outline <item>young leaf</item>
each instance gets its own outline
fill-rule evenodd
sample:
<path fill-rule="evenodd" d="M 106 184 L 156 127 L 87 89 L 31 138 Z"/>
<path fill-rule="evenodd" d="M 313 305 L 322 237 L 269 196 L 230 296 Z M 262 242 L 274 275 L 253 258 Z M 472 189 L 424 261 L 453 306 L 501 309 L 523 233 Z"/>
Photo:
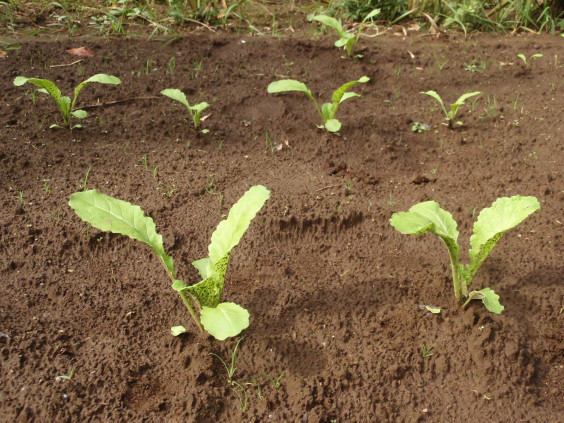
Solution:
<path fill-rule="evenodd" d="M 438 93 L 433 90 L 429 90 L 431 91 L 424 92 L 420 92 L 420 94 L 424 94 L 429 96 L 435 99 L 440 105 L 446 117 L 448 118 L 448 113 L 446 109 L 442 99 L 439 95 Z"/>
<path fill-rule="evenodd" d="M 359 96 L 358 94 L 350 93 L 352 94 L 343 99 L 343 97 L 350 87 L 358 83 L 365 83 L 370 80 L 367 76 L 363 76 L 357 80 L 348 82 L 344 84 L 338 89 L 333 93 L 332 100 L 333 107 L 334 107 L 336 113 L 336 107 L 343 101 L 353 96 Z"/>
<path fill-rule="evenodd" d="M 183 333 L 187 333 L 187 329 L 183 326 L 173 326 L 175 327 L 171 327 L 171 334 L 176 337 Z"/>
<path fill-rule="evenodd" d="M 74 97 L 72 102 L 71 111 L 74 110 L 78 95 L 82 89 L 85 85 L 91 82 L 96 82 L 98 83 L 116 85 L 121 84 L 121 80 L 119 78 L 105 74 L 97 74 L 92 76 L 86 80 L 82 82 L 75 88 L 74 93 Z"/>
<path fill-rule="evenodd" d="M 292 91 L 296 91 L 305 93 L 309 97 L 313 97 L 311 92 L 304 83 L 296 80 L 290 79 L 281 80 L 275 81 L 269 84 L 267 88 L 267 93 L 278 93 Z"/>
<path fill-rule="evenodd" d="M 96 228 L 105 231 L 122 234 L 147 244 L 162 260 L 169 273 L 174 277 L 174 268 L 172 258 L 166 255 L 162 241 L 162 236 L 156 232 L 156 226 L 152 218 L 145 216 L 143 211 L 139 206 L 135 206 L 130 203 L 107 196 L 95 190 L 82 191 L 71 195 L 69 203 L 70 207 L 74 209 L 78 216 Z"/>
<path fill-rule="evenodd" d="M 336 119 L 332 118 L 334 119 L 330 119 L 325 122 L 325 127 L 329 132 L 333 132 L 334 133 L 339 131 L 341 127 L 341 123 Z"/>
<path fill-rule="evenodd" d="M 504 310 L 504 306 L 500 304 L 499 300 L 499 296 L 494 291 L 489 288 L 485 288 L 478 291 L 473 291 L 469 293 L 469 297 L 464 306 L 470 301 L 474 299 L 481 299 L 485 306 L 489 311 L 494 313 L 499 314 Z"/>
<path fill-rule="evenodd" d="M 483 209 L 474 225 L 474 232 L 470 239 L 471 246 L 470 255 L 471 263 L 468 269 L 471 276 L 475 275 L 478 270 L 493 248 L 505 232 L 519 224 L 532 213 L 540 209 L 540 205 L 537 199 L 534 197 L 513 196 L 500 198 L 495 201 L 491 207 Z"/>
<path fill-rule="evenodd" d="M 232 207 L 227 218 L 219 223 L 211 238 L 211 242 L 208 248 L 210 258 L 213 264 L 217 263 L 229 253 L 233 247 L 237 245 L 253 219 L 269 197 L 270 193 L 264 186 L 258 185 L 250 188 Z"/>
<path fill-rule="evenodd" d="M 221 303 L 216 307 L 203 307 L 201 313 L 201 322 L 206 331 L 219 340 L 224 340 L 228 337 L 236 336 L 249 326 L 249 314 L 247 310 L 234 303 Z"/>
<path fill-rule="evenodd" d="M 466 93 L 462 95 L 456 100 L 455 104 L 459 106 L 464 104 L 465 100 L 469 98 L 483 93 L 478 91 L 476 92 L 474 92 Z"/>
<path fill-rule="evenodd" d="M 160 92 L 160 93 L 174 100 L 179 102 L 185 106 L 185 107 L 190 108 L 190 106 L 187 100 L 186 96 L 181 90 L 177 89 L 165 89 Z"/>
<path fill-rule="evenodd" d="M 208 259 L 210 264 L 212 264 L 211 269 L 205 269 L 211 272 L 209 277 L 196 284 L 187 287 L 186 290 L 193 296 L 197 298 L 201 306 L 216 307 L 221 300 L 224 284 L 224 278 L 229 260 L 230 254 L 228 254 L 214 264 Z M 206 259 L 196 261 L 198 264 Z"/>
<path fill-rule="evenodd" d="M 348 35 L 352 35 L 353 34 L 348 34 L 344 31 L 340 22 L 336 19 L 332 17 L 324 15 L 320 15 L 316 16 L 308 15 L 308 21 L 314 20 L 322 23 L 322 24 L 330 27 L 337 31 L 337 32 L 341 38 L 341 40 L 339 40 L 334 44 L 338 47 L 341 47 L 345 44 L 339 45 L 336 43 L 340 41 Z M 345 42 L 346 45 L 346 39 Z"/>
<path fill-rule="evenodd" d="M 457 224 L 450 213 L 440 208 L 439 204 L 434 201 L 427 201 L 415 205 L 410 208 L 408 212 L 403 212 L 395 213 L 390 220 L 390 223 L 399 231 L 404 234 L 423 234 L 430 231 L 443 239 L 447 239 L 456 245 L 459 233 L 456 228 Z"/>

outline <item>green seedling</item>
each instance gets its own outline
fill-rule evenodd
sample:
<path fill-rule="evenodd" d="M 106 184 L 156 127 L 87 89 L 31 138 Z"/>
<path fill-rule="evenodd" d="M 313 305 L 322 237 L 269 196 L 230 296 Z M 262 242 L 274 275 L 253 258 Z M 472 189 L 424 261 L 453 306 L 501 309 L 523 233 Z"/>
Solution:
<path fill-rule="evenodd" d="M 220 303 L 223 290 L 225 276 L 232 248 L 237 245 L 253 219 L 269 197 L 270 193 L 265 187 L 258 185 L 250 188 L 232 207 L 227 218 L 219 223 L 211 238 L 211 242 L 208 247 L 209 257 L 192 262 L 203 279 L 199 283 L 189 286 L 176 278 L 173 259 L 165 253 L 161 235 L 156 232 L 156 226 L 152 218 L 146 216 L 141 208 L 130 203 L 107 196 L 95 190 L 71 194 L 69 205 L 74 209 L 78 216 L 99 230 L 122 234 L 147 244 L 160 259 L 173 283 L 172 288 L 177 292 L 199 328 L 206 331 L 220 341 L 236 335 L 249 326 L 249 312 L 237 304 L 229 302 Z M 171 328 L 171 333 L 176 336 L 187 331 L 182 325 Z M 199 311 L 199 318 L 195 310 Z"/>
<path fill-rule="evenodd" d="M 209 107 L 209 104 L 206 102 L 202 102 L 197 104 L 193 106 L 190 106 L 185 95 L 181 90 L 177 89 L 165 89 L 160 92 L 164 95 L 183 104 L 187 109 L 192 119 L 195 129 L 199 128 L 201 121 L 201 117 L 202 111 Z"/>
<path fill-rule="evenodd" d="M 237 350 L 240 344 L 244 337 L 243 337 L 238 340 L 234 349 L 231 354 L 231 362 L 229 366 L 228 366 L 226 361 L 224 360 L 218 355 L 214 353 L 210 353 L 210 355 L 215 357 L 220 360 L 226 370 L 229 384 L 231 389 L 237 396 L 240 402 L 241 408 L 243 412 L 246 412 L 248 401 L 247 390 L 238 382 L 234 379 L 235 373 L 237 369 L 235 366 L 235 358 Z M 241 393 L 234 388 L 237 387 L 241 390 Z"/>
<path fill-rule="evenodd" d="M 55 84 L 51 81 L 46 79 L 30 78 L 19 76 L 15 78 L 13 82 L 15 86 L 21 86 L 28 82 L 40 88 L 38 92 L 49 94 L 53 99 L 57 105 L 62 116 L 63 120 L 65 126 L 71 128 L 80 128 L 81 124 L 71 127 L 71 119 L 73 116 L 80 119 L 87 118 L 87 111 L 75 108 L 77 98 L 80 92 L 87 83 L 93 82 L 115 85 L 122 83 L 119 78 L 105 74 L 97 74 L 80 83 L 75 89 L 73 100 L 66 96 L 62 96 L 61 92 Z M 54 123 L 50 128 L 56 128 L 61 127 Z"/>
<path fill-rule="evenodd" d="M 280 388 L 281 384 L 281 380 L 285 374 L 287 372 L 285 371 L 284 371 L 275 379 L 265 372 L 264 374 L 273 384 L 276 390 L 277 390 Z"/>
<path fill-rule="evenodd" d="M 432 344 L 432 345 L 428 347 L 424 344 L 422 344 L 422 356 L 423 358 L 427 358 L 433 355 L 433 353 L 431 353 L 431 351 L 435 346 L 435 344 Z"/>
<path fill-rule="evenodd" d="M 307 16 L 308 22 L 314 20 L 320 22 L 324 25 L 333 28 L 338 34 L 340 38 L 336 41 L 334 45 L 339 48 L 345 48 L 349 57 L 353 56 L 355 52 L 362 30 L 367 20 L 373 18 L 380 13 L 380 9 L 374 9 L 363 19 L 356 32 L 356 34 L 346 32 L 343 28 L 341 22 L 336 19 L 335 18 L 323 15 L 316 16 L 312 15 Z"/>
<path fill-rule="evenodd" d="M 440 208 L 439 204 L 433 201 L 427 201 L 412 206 L 408 212 L 394 213 L 390 220 L 391 225 L 401 233 L 415 235 L 424 234 L 430 231 L 440 237 L 447 247 L 449 254 L 456 301 L 464 307 L 473 299 L 481 299 L 488 310 L 499 315 L 504 308 L 499 301 L 499 295 L 489 288 L 468 292 L 468 288 L 471 284 L 474 276 L 495 245 L 506 231 L 521 223 L 524 219 L 534 212 L 540 209 L 539 201 L 534 197 L 513 196 L 500 198 L 495 201 L 492 206 L 481 211 L 474 225 L 473 234 L 470 239 L 471 248 L 469 252 L 470 264 L 466 266 L 459 264 L 459 247 L 457 241 L 458 235 L 457 224 L 450 213 Z"/>
<path fill-rule="evenodd" d="M 344 84 L 333 93 L 331 103 L 324 103 L 321 108 L 309 89 L 307 88 L 305 84 L 299 81 L 291 79 L 281 80 L 270 83 L 267 89 L 268 93 L 277 93 L 294 91 L 303 92 L 306 96 L 312 100 L 318 113 L 325 124 L 318 127 L 327 129 L 330 132 L 338 132 L 341 127 L 341 123 L 335 118 L 336 113 L 340 104 L 347 99 L 354 97 L 362 97 L 358 94 L 353 92 L 346 92 L 349 88 L 358 83 L 367 83 L 370 79 L 364 76 L 355 81 L 351 81 Z"/>
<path fill-rule="evenodd" d="M 543 57 L 543 54 L 534 54 L 532 55 L 528 58 L 523 54 L 520 53 L 516 55 L 523 61 L 523 62 L 526 68 L 528 68 L 531 66 L 533 59 Z"/>
<path fill-rule="evenodd" d="M 474 96 L 482 94 L 481 92 L 474 92 L 466 93 L 460 96 L 456 102 L 450 105 L 450 111 L 447 111 L 443 101 L 437 92 L 431 90 L 426 92 L 420 92 L 420 94 L 424 94 L 429 96 L 435 99 L 440 105 L 444 113 L 447 124 L 449 128 L 453 128 L 455 122 L 455 118 L 457 113 L 460 106 L 464 104 L 467 99 Z M 462 125 L 462 122 L 456 122 L 457 125 Z"/>
<path fill-rule="evenodd" d="M 58 381 L 62 380 L 66 380 L 71 381 L 74 375 L 75 369 L 73 368 L 71 368 L 69 375 L 60 375 L 56 377 L 57 382 Z"/>

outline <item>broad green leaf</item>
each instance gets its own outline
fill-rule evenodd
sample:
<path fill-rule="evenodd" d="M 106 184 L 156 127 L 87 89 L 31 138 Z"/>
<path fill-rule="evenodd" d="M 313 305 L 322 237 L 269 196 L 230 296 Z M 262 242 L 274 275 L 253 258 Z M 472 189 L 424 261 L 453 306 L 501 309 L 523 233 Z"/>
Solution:
<path fill-rule="evenodd" d="M 82 119 L 87 117 L 87 112 L 83 110 L 76 110 L 71 113 L 74 117 Z"/>
<path fill-rule="evenodd" d="M 481 299 L 487 309 L 491 312 L 496 314 L 500 314 L 504 310 L 504 306 L 500 304 L 499 300 L 499 296 L 493 290 L 489 288 L 485 288 L 478 291 L 473 291 L 469 293 L 468 299 L 465 304 L 466 305 L 470 300 L 477 299 Z"/>
<path fill-rule="evenodd" d="M 249 326 L 249 314 L 247 310 L 240 306 L 234 303 L 220 303 L 215 308 L 203 306 L 201 313 L 201 322 L 205 330 L 218 340 L 225 340 L 226 338 L 236 336 Z"/>
<path fill-rule="evenodd" d="M 540 209 L 540 205 L 537 199 L 534 197 L 513 196 L 500 198 L 495 201 L 491 207 L 483 209 L 474 225 L 474 232 L 470 239 L 471 246 L 470 255 L 471 263 L 468 269 L 471 276 L 475 275 L 481 265 L 496 244 L 505 232 L 519 224 L 532 213 Z"/>
<path fill-rule="evenodd" d="M 183 333 L 187 333 L 187 329 L 183 326 L 173 326 L 175 327 L 171 327 L 171 334 L 176 337 Z"/>
<path fill-rule="evenodd" d="M 230 254 L 228 254 L 220 260 L 210 269 L 205 270 L 210 272 L 209 277 L 185 289 L 193 296 L 197 298 L 201 306 L 216 307 L 221 300 L 224 284 L 224 278 L 229 261 Z M 204 259 L 194 262 L 199 265 Z"/>
<path fill-rule="evenodd" d="M 344 37 L 346 33 L 343 29 L 341 23 L 336 19 L 335 18 L 323 15 L 313 16 L 309 15 L 307 20 L 313 20 L 321 22 L 324 25 L 328 26 L 332 28 L 338 32 L 339 36 Z"/>
<path fill-rule="evenodd" d="M 63 117 L 65 124 L 70 125 L 70 107 L 71 105 L 70 98 L 61 96 L 61 92 L 58 88 L 52 81 L 45 79 L 22 77 L 24 76 L 19 76 L 14 79 L 14 86 L 20 86 L 26 83 L 30 83 L 38 87 L 39 91 L 48 93 L 56 103 Z"/>
<path fill-rule="evenodd" d="M 340 102 L 341 103 L 350 98 L 357 97 L 362 97 L 361 95 L 354 92 L 348 92 L 344 94 L 341 99 Z"/>
<path fill-rule="evenodd" d="M 311 91 L 307 87 L 305 84 L 299 81 L 290 79 L 285 79 L 287 80 L 282 80 L 271 82 L 267 88 L 267 93 L 277 93 L 293 91 L 303 92 L 304 93 L 311 97 L 312 95 Z"/>
<path fill-rule="evenodd" d="M 74 98 L 72 103 L 73 109 L 77 99 L 78 95 L 84 86 L 89 83 L 94 82 L 105 84 L 117 85 L 121 83 L 121 80 L 119 78 L 105 74 L 95 74 L 86 80 L 82 82 L 75 88 L 74 93 Z"/>
<path fill-rule="evenodd" d="M 469 92 L 471 93 L 466 93 L 462 95 L 458 98 L 454 104 L 459 105 L 459 106 L 464 104 L 465 100 L 471 97 L 482 94 L 482 92 Z"/>
<path fill-rule="evenodd" d="M 191 107 L 191 109 L 197 112 L 201 112 L 210 106 L 209 105 L 207 102 L 201 102 Z"/>
<path fill-rule="evenodd" d="M 321 108 L 323 121 L 326 122 L 334 117 L 334 108 L 332 104 L 333 103 L 324 103 Z"/>
<path fill-rule="evenodd" d="M 207 279 L 211 276 L 213 272 L 212 265 L 211 261 L 209 257 L 192 262 L 193 265 L 198 271 L 203 280 Z"/>
<path fill-rule="evenodd" d="M 237 245 L 253 219 L 269 197 L 270 193 L 264 186 L 258 185 L 250 188 L 230 209 L 227 219 L 220 222 L 211 237 L 211 242 L 208 247 L 209 255 L 212 263 L 216 263 L 230 253 L 231 249 Z"/>
<path fill-rule="evenodd" d="M 525 63 L 526 65 L 527 63 L 527 59 L 525 55 L 520 53 L 516 55 Z"/>
<path fill-rule="evenodd" d="M 429 96 L 435 99 L 440 104 L 445 115 L 446 116 L 448 116 L 445 106 L 442 99 L 439 95 L 438 93 L 433 90 L 429 90 L 431 91 L 424 92 L 420 92 L 420 94 L 424 94 Z"/>
<path fill-rule="evenodd" d="M 441 237 L 452 238 L 456 244 L 459 233 L 456 228 L 457 224 L 450 213 L 440 208 L 439 204 L 434 201 L 427 201 L 415 205 L 410 208 L 408 212 L 402 212 L 394 214 L 389 222 L 399 231 L 405 234 L 420 234 L 425 233 L 429 230 L 433 233 Z"/>
<path fill-rule="evenodd" d="M 341 123 L 336 119 L 330 119 L 325 122 L 325 128 L 330 132 L 337 132 L 339 131 L 341 127 Z"/>
<path fill-rule="evenodd" d="M 344 84 L 332 94 L 332 103 L 334 107 L 336 113 L 336 108 L 341 102 L 343 97 L 349 88 L 356 84 L 361 83 L 365 83 L 369 81 L 370 80 L 368 77 L 364 76 L 359 79 L 355 81 L 351 81 Z"/>
<path fill-rule="evenodd" d="M 105 195 L 95 190 L 88 191 L 71 194 L 69 204 L 75 211 L 79 217 L 98 229 L 115 233 L 122 234 L 147 244 L 162 260 L 170 274 L 174 277 L 174 268 L 172 258 L 166 255 L 162 241 L 162 236 L 156 232 L 156 226 L 152 218 L 145 216 L 143 211 L 139 206 L 135 206 L 130 203 Z"/>
<path fill-rule="evenodd" d="M 165 89 L 160 92 L 160 93 L 170 98 L 179 102 L 184 105 L 188 108 L 190 108 L 190 106 L 185 95 L 181 90 L 177 89 Z"/>

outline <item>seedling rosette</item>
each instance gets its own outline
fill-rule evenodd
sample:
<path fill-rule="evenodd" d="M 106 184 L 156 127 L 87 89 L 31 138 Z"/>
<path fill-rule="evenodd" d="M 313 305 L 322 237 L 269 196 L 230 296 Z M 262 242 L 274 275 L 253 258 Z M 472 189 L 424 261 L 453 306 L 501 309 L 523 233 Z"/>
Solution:
<path fill-rule="evenodd" d="M 539 201 L 534 197 L 513 196 L 500 198 L 495 201 L 491 207 L 483 209 L 474 225 L 473 234 L 470 239 L 471 248 L 469 252 L 470 258 L 470 264 L 466 266 L 459 264 L 459 253 L 457 224 L 450 213 L 440 208 L 439 204 L 433 201 L 422 202 L 411 207 L 408 212 L 395 213 L 390 220 L 391 225 L 401 233 L 406 234 L 418 235 L 430 232 L 439 236 L 446 246 L 449 254 L 456 300 L 464 307 L 473 299 L 481 299 L 488 310 L 499 315 L 504 308 L 499 301 L 499 295 L 489 288 L 468 292 L 469 287 L 476 273 L 493 248 L 506 231 L 521 223 L 524 219 L 534 212 L 540 209 Z"/>
<path fill-rule="evenodd" d="M 438 93 L 432 90 L 425 92 L 420 92 L 420 94 L 424 94 L 429 96 L 435 99 L 440 105 L 442 109 L 449 128 L 453 128 L 454 124 L 462 125 L 462 122 L 455 122 L 455 118 L 459 108 L 463 105 L 468 98 L 476 96 L 482 94 L 482 92 L 472 92 L 466 93 L 460 96 L 456 101 L 456 102 L 450 105 L 450 110 L 448 112 L 442 99 Z"/>
<path fill-rule="evenodd" d="M 206 102 L 201 102 L 193 106 L 189 104 L 185 94 L 181 90 L 177 89 L 164 89 L 160 93 L 174 100 L 179 102 L 184 105 L 187 109 L 191 117 L 194 124 L 194 128 L 198 129 L 202 118 L 201 117 L 202 111 L 209 107 L 209 104 Z M 207 131 L 207 130 L 201 132 Z"/>
<path fill-rule="evenodd" d="M 355 97 L 362 97 L 358 94 L 353 92 L 346 92 L 354 85 L 360 83 L 367 83 L 370 79 L 364 76 L 357 80 L 348 82 L 344 84 L 332 94 L 331 103 L 324 103 L 321 108 L 311 92 L 304 83 L 296 80 L 290 79 L 275 81 L 269 84 L 267 88 L 268 93 L 278 93 L 296 91 L 304 93 L 307 97 L 311 99 L 318 113 L 325 124 L 318 127 L 327 129 L 330 132 L 337 132 L 341 129 L 341 124 L 335 117 L 340 104 L 347 99 Z"/>
<path fill-rule="evenodd" d="M 75 89 L 73 100 L 66 96 L 62 96 L 61 92 L 57 86 L 51 81 L 47 79 L 29 78 L 22 76 L 16 77 L 13 82 L 15 86 L 21 86 L 26 83 L 30 83 L 38 87 L 40 92 L 50 95 L 57 105 L 62 116 L 65 126 L 71 128 L 80 128 L 81 124 L 71 127 L 71 117 L 82 119 L 87 117 L 87 111 L 75 108 L 76 102 L 79 94 L 85 85 L 92 82 L 115 85 L 122 83 L 119 78 L 105 74 L 97 74 L 80 83 Z M 61 126 L 54 124 L 50 128 L 56 128 Z"/>
<path fill-rule="evenodd" d="M 156 232 L 156 226 L 152 218 L 146 216 L 141 208 L 132 204 L 103 194 L 95 190 L 75 193 L 71 196 L 69 204 L 75 211 L 79 217 L 98 229 L 124 235 L 147 244 L 160 259 L 172 281 L 172 288 L 177 291 L 186 307 L 200 329 L 204 329 L 219 341 L 237 335 L 249 325 L 249 314 L 247 310 L 233 302 L 221 302 L 225 276 L 232 248 L 237 245 L 253 219 L 269 197 L 270 193 L 265 187 L 258 185 L 250 188 L 232 207 L 227 218 L 219 223 L 211 238 L 211 242 L 208 247 L 209 257 L 192 262 L 202 278 L 201 282 L 188 286 L 182 281 L 176 278 L 173 259 L 165 253 L 161 235 Z M 187 331 L 182 325 L 171 328 L 171 333 L 175 336 Z"/>

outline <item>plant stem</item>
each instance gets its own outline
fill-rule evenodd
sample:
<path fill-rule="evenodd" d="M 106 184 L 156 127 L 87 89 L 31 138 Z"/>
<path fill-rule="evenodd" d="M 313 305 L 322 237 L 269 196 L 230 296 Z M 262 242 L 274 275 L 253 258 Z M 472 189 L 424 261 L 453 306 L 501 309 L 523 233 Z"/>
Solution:
<path fill-rule="evenodd" d="M 203 328 L 197 315 L 183 292 L 180 291 L 178 292 L 184 303 L 186 307 L 196 323 L 201 332 L 202 330 L 203 332 Z"/>
<path fill-rule="evenodd" d="M 462 291 L 461 276 L 459 270 L 458 255 L 458 251 L 452 248 L 448 248 L 450 260 L 454 288 L 456 300 L 459 305 L 462 300 L 462 296 L 463 292 Z"/>

